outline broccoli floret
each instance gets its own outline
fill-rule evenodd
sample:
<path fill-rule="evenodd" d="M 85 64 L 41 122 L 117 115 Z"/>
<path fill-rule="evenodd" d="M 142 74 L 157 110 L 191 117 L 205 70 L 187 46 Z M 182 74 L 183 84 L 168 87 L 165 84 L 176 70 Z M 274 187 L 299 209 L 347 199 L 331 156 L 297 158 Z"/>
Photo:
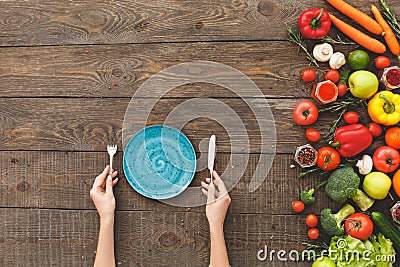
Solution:
<path fill-rule="evenodd" d="M 315 190 L 314 189 L 307 190 L 305 190 L 300 193 L 300 198 L 303 203 L 304 201 L 304 204 L 308 205 L 312 204 L 315 200 L 315 197 L 313 195 Z"/>
<path fill-rule="evenodd" d="M 342 224 L 342 223 L 347 217 L 355 212 L 355 209 L 349 204 L 345 204 L 336 214 L 332 214 L 332 210 L 328 208 L 323 209 L 321 212 L 320 222 L 322 227 L 327 234 L 331 236 L 341 236 L 345 234 L 344 228 Z"/>
<path fill-rule="evenodd" d="M 374 200 L 370 198 L 362 191 L 358 188 L 360 183 L 360 179 L 358 175 L 354 171 L 352 167 L 347 166 L 336 170 L 331 174 L 325 187 L 326 192 L 334 201 L 342 203 L 351 198 L 363 212 L 370 208 L 373 204 Z"/>

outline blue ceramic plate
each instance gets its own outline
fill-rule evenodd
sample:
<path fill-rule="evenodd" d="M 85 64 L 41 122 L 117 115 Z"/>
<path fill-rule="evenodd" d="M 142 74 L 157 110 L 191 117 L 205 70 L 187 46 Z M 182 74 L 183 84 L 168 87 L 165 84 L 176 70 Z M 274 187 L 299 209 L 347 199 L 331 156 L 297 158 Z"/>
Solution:
<path fill-rule="evenodd" d="M 124 151 L 123 166 L 126 178 L 132 187 L 139 193 L 146 197 L 154 199 L 166 199 L 176 196 L 185 190 L 192 180 L 196 169 L 196 156 L 193 146 L 185 135 L 176 129 L 168 126 L 160 125 L 155 125 L 144 128 L 135 134 L 129 141 Z"/>

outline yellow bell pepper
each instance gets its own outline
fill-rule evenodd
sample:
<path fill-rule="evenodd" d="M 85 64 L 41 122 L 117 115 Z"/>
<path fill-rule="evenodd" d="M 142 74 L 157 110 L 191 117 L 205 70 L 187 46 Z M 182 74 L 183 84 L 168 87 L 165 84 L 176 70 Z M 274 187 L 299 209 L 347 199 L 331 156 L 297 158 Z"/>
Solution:
<path fill-rule="evenodd" d="M 368 104 L 368 113 L 370 117 L 374 122 L 388 126 L 394 125 L 400 122 L 400 94 L 395 94 L 389 91 L 382 91 L 375 94 Z"/>

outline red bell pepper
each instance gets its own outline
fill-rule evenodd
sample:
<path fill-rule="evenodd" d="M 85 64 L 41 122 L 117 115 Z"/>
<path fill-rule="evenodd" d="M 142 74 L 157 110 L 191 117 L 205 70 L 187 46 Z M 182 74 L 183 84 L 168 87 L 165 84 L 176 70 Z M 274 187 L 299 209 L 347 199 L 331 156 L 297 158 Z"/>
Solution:
<path fill-rule="evenodd" d="M 303 12 L 298 19 L 298 23 L 299 29 L 303 36 L 308 39 L 321 39 L 328 35 L 331 26 L 331 22 L 329 14 L 322 8 L 312 8 L 314 9 L 309 9 Z"/>
<path fill-rule="evenodd" d="M 371 134 L 368 129 L 364 126 L 360 124 L 351 124 L 353 125 L 348 125 L 340 127 L 336 130 L 334 137 L 334 142 L 329 145 L 336 147 L 340 155 L 347 158 L 354 156 L 358 154 L 367 148 L 372 144 L 373 139 Z"/>

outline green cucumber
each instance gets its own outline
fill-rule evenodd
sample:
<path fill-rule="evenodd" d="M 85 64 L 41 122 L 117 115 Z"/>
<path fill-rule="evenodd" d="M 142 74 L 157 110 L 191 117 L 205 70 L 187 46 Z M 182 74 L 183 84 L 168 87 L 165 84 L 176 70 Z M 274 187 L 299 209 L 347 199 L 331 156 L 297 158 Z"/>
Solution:
<path fill-rule="evenodd" d="M 380 231 L 386 238 L 390 239 L 393 243 L 393 245 L 397 253 L 400 253 L 400 233 L 393 224 L 392 222 L 387 219 L 386 215 L 380 212 L 372 212 L 371 217 L 373 221 L 378 227 Z"/>

